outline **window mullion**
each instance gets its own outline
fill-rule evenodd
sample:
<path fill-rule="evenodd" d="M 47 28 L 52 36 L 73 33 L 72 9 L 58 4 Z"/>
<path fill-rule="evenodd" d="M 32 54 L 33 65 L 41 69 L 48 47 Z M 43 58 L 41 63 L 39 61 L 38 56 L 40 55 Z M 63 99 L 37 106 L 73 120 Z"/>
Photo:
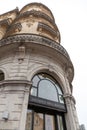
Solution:
<path fill-rule="evenodd" d="M 32 110 L 32 123 L 31 130 L 34 130 L 34 110 Z"/>
<path fill-rule="evenodd" d="M 43 130 L 45 130 L 45 114 L 43 114 L 43 122 L 44 120 L 43 126 Z"/>

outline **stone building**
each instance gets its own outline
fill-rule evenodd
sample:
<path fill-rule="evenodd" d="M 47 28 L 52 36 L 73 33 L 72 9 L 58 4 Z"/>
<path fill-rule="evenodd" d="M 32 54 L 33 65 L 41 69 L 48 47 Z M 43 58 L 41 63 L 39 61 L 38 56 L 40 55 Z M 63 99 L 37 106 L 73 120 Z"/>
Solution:
<path fill-rule="evenodd" d="M 20 11 L 16 8 L 16 9 L 9 12 L 3 13 L 5 14 L 0 15 L 0 130 L 79 130 L 79 125 L 76 112 L 75 104 L 75 100 L 72 94 L 73 89 L 72 82 L 74 75 L 74 70 L 73 65 L 69 56 L 67 52 L 64 48 L 60 43 L 61 37 L 60 39 L 60 34 L 59 30 L 56 25 L 55 20 L 51 11 L 44 5 L 40 3 L 30 3 L 22 8 Z"/>

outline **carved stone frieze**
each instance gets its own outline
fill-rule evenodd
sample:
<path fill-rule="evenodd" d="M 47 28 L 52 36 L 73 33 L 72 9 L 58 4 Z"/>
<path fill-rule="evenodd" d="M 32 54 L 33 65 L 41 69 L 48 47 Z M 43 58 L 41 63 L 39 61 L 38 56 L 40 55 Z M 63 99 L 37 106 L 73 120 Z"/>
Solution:
<path fill-rule="evenodd" d="M 73 78 L 74 73 L 73 70 L 74 72 L 73 65 L 67 52 L 64 48 L 64 47 L 59 44 L 56 42 L 52 40 L 45 37 L 39 35 L 27 34 L 18 34 L 20 35 L 15 35 L 5 38 L 1 40 L 0 41 L 0 46 L 3 46 L 7 44 L 21 43 L 25 43 L 30 44 L 28 43 L 43 45 L 47 47 L 53 48 L 55 50 L 59 53 L 62 54 L 60 55 L 64 57 L 62 58 L 68 61 L 68 64 L 63 66 L 66 66 L 67 69 L 69 67 L 69 65 L 72 71 L 68 71 L 70 72 L 70 74 L 68 72 L 68 75 L 71 75 L 70 76 L 66 78 L 70 78 L 68 80 L 71 82 Z"/>
<path fill-rule="evenodd" d="M 22 34 L 20 35 L 16 35 L 5 38 L 1 40 L 0 41 L 0 46 L 2 46 L 8 44 L 9 44 L 17 42 L 22 42 L 20 41 L 27 42 L 33 42 L 31 43 L 35 42 L 34 43 L 36 42 L 36 44 L 39 44 L 46 45 L 55 49 L 61 53 L 67 58 L 70 60 L 70 58 L 67 52 L 62 45 L 61 45 L 57 43 L 56 42 L 44 37 L 38 35 L 26 34 Z"/>

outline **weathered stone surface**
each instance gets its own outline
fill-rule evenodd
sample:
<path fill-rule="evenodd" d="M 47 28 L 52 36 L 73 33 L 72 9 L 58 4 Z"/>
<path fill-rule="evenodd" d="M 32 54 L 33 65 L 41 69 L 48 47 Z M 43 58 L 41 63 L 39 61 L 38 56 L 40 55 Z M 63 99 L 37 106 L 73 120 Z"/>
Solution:
<path fill-rule="evenodd" d="M 55 21 L 52 14 L 49 10 L 49 9 L 44 6 L 40 4 L 31 4 L 26 6 L 20 11 L 19 15 L 17 10 L 16 10 L 0 16 L 0 20 L 5 19 L 7 14 L 10 21 L 10 27 L 3 30 L 3 26 L 1 26 L 0 27 L 2 27 L 2 29 L 0 33 L 0 38 L 2 38 L 2 40 L 0 40 L 0 74 L 3 75 L 3 80 L 0 81 L 0 130 L 25 130 L 27 111 L 28 104 L 30 91 L 32 83 L 32 77 L 36 74 L 40 72 L 44 72 L 48 74 L 53 76 L 60 85 L 62 90 L 63 90 L 63 94 L 65 101 L 67 109 L 65 116 L 67 130 L 79 130 L 79 125 L 76 112 L 75 105 L 75 100 L 72 94 L 71 82 L 72 82 L 74 75 L 74 70 L 73 65 L 67 52 L 61 44 L 60 46 L 60 35 L 59 31 L 56 26 Z M 7 112 L 7 120 L 6 120 L 3 115 Z M 1 22 L 2 25 L 5 23 Z M 55 104 L 57 109 L 57 104 Z M 7 30 L 7 33 L 4 32 Z"/>

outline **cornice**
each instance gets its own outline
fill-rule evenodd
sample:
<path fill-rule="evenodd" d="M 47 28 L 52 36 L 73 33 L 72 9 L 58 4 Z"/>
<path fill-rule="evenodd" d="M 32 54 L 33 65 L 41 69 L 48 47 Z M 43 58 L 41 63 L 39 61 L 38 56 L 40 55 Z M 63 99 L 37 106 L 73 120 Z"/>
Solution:
<path fill-rule="evenodd" d="M 5 46 L 11 44 L 20 43 L 18 44 L 22 43 L 20 44 L 24 43 L 29 44 L 29 43 L 37 45 L 36 44 L 42 45 L 41 46 L 45 45 L 44 46 L 54 49 L 56 51 L 60 54 L 61 54 L 62 57 L 60 57 L 64 59 L 62 60 L 66 60 L 64 62 L 62 61 L 64 65 L 64 70 L 65 68 L 66 75 L 68 75 L 67 77 L 70 83 L 71 82 L 72 82 L 74 74 L 74 70 L 73 65 L 67 52 L 63 46 L 56 42 L 52 40 L 42 36 L 34 34 L 18 34 L 20 35 L 15 35 L 5 38 L 1 40 L 0 41 L 0 47 L 3 46 Z M 69 70 L 66 69 L 70 68 L 69 69 Z"/>
<path fill-rule="evenodd" d="M 0 88 L 1 86 L 7 84 L 5 85 L 9 84 L 8 85 L 12 84 L 16 85 L 14 84 L 22 84 L 31 85 L 33 83 L 31 81 L 25 80 L 2 80 L 4 81 L 0 81 Z"/>
<path fill-rule="evenodd" d="M 51 47 L 58 51 L 62 54 L 68 59 L 70 60 L 70 58 L 67 52 L 64 48 L 63 46 L 52 40 L 42 36 L 29 34 L 18 34 L 20 35 L 15 35 L 5 38 L 1 40 L 0 41 L 0 46 L 2 46 L 8 44 L 20 42 L 24 41 L 22 42 L 29 42 L 27 43 L 32 42 L 33 43 L 34 42 L 35 43 L 36 41 L 36 44 L 40 44 Z"/>
<path fill-rule="evenodd" d="M 4 81 L 0 81 L 0 93 L 7 92 L 5 93 L 9 93 L 9 91 L 12 92 L 16 91 L 16 92 L 20 91 L 21 92 L 28 92 L 29 94 L 29 90 L 32 84 L 32 82 L 27 80 L 2 80 Z M 13 87 L 16 87 L 14 90 Z M 10 86 L 12 87 L 7 87 Z M 20 88 L 21 85 L 21 90 Z M 6 86 L 6 90 L 5 88 Z"/>

